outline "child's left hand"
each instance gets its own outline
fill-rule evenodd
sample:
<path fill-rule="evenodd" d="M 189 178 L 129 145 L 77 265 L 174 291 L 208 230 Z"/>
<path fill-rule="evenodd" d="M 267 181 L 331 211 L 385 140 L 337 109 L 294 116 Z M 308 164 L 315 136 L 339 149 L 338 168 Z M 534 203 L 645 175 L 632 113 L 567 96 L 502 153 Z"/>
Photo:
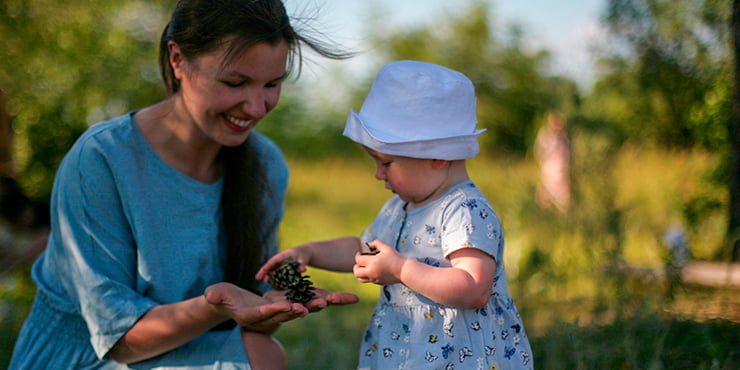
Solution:
<path fill-rule="evenodd" d="M 355 265 L 353 269 L 354 274 L 361 283 L 372 283 L 382 285 L 391 285 L 401 282 L 400 277 L 403 265 L 407 259 L 401 255 L 391 246 L 380 240 L 376 240 L 367 244 L 377 249 L 379 253 L 372 255 L 365 255 L 357 253 L 355 257 Z"/>

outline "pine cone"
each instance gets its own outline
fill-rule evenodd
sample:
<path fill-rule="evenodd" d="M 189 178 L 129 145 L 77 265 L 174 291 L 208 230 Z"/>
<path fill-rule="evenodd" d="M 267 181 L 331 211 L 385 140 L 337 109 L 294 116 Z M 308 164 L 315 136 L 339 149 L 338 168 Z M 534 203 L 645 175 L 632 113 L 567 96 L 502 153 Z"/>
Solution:
<path fill-rule="evenodd" d="M 300 282 L 301 278 L 301 274 L 299 268 L 299 261 L 288 260 L 283 262 L 279 267 L 269 272 L 268 276 L 269 282 L 275 290 L 284 290 Z"/>
<path fill-rule="evenodd" d="M 285 296 L 289 301 L 294 302 L 304 303 L 309 301 L 314 298 L 316 294 L 312 291 L 314 290 L 313 283 L 307 278 L 310 276 L 302 276 L 298 283 L 288 288 L 288 291 Z"/>
<path fill-rule="evenodd" d="M 310 276 L 302 276 L 299 269 L 299 263 L 296 261 L 289 260 L 284 262 L 277 268 L 271 271 L 268 275 L 269 281 L 275 290 L 288 290 L 285 295 L 288 300 L 292 302 L 297 302 L 304 303 L 309 301 L 315 297 L 313 283 L 307 278 Z"/>

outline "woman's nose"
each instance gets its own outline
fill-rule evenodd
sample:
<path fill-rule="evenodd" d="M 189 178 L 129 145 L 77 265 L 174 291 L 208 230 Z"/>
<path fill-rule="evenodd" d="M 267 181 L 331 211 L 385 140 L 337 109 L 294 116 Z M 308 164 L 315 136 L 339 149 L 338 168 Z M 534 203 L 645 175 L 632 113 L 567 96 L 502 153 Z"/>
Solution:
<path fill-rule="evenodd" d="M 250 89 L 244 96 L 244 100 L 242 104 L 242 109 L 244 113 L 254 119 L 261 119 L 266 115 L 267 111 L 266 101 L 264 93 L 259 89 Z"/>

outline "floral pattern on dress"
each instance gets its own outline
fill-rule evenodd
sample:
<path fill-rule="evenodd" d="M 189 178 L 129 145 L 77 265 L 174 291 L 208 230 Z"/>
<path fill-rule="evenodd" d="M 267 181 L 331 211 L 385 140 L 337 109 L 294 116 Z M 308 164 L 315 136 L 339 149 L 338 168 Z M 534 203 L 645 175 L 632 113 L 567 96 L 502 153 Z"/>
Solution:
<path fill-rule="evenodd" d="M 410 212 L 405 212 L 404 203 L 397 196 L 390 199 L 384 206 L 378 216 L 362 235 L 363 242 L 379 239 L 396 248 L 402 255 L 436 267 L 450 267 L 449 254 L 461 248 L 477 248 L 492 256 L 496 262 L 496 274 L 488 305 L 479 309 L 459 309 L 439 304 L 401 284 L 380 287 L 381 294 L 365 333 L 359 358 L 359 369 L 533 369 L 530 345 L 518 312 L 508 291 L 503 260 L 503 236 L 498 218 L 486 199 L 470 180 L 453 187 L 444 197 Z"/>

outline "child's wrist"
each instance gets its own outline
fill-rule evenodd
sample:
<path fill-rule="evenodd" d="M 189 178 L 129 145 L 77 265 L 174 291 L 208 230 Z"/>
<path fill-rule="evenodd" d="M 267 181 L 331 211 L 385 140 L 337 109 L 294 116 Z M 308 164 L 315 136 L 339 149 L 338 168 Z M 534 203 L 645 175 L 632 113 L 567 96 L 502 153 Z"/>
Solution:
<path fill-rule="evenodd" d="M 403 273 L 405 265 L 410 261 L 409 259 L 405 257 L 401 257 L 398 261 L 397 266 L 394 272 L 396 279 L 403 283 L 404 282 Z"/>
<path fill-rule="evenodd" d="M 310 266 L 312 258 L 314 254 L 315 250 L 316 247 L 317 249 L 317 243 L 315 242 L 311 242 L 310 244 L 306 244 L 306 247 L 301 250 L 302 261 L 301 261 L 306 267 Z"/>

